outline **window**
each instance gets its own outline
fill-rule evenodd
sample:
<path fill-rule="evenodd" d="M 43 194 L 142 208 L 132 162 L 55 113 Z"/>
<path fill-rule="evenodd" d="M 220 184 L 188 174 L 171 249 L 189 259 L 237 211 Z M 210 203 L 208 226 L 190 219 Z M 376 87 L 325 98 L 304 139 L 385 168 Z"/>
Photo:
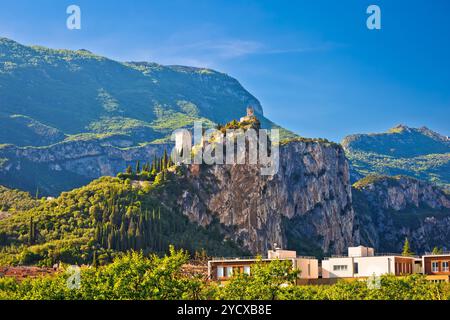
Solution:
<path fill-rule="evenodd" d="M 226 276 L 228 277 L 232 277 L 233 273 L 233 267 L 227 267 L 226 270 Z"/>
<path fill-rule="evenodd" d="M 432 264 L 432 272 L 439 272 L 439 263 L 437 261 L 433 261 Z"/>
<path fill-rule="evenodd" d="M 359 273 L 359 268 L 358 263 L 354 263 L 354 273 L 357 274 Z"/>
<path fill-rule="evenodd" d="M 250 266 L 244 266 L 244 274 L 250 275 Z"/>
<path fill-rule="evenodd" d="M 333 271 L 346 271 L 347 269 L 347 265 L 334 265 L 333 267 Z"/>
<path fill-rule="evenodd" d="M 449 271 L 449 262 L 447 261 L 443 261 L 442 264 L 442 271 L 447 272 Z"/>
<path fill-rule="evenodd" d="M 224 276 L 224 268 L 222 266 L 218 266 L 217 269 L 217 278 L 223 278 Z"/>

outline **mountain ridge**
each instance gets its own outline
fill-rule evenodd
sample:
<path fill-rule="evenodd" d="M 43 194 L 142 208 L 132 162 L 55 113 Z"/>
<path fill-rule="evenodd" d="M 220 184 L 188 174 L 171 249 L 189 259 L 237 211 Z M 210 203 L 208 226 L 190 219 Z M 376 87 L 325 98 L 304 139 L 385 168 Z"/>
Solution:
<path fill-rule="evenodd" d="M 384 133 L 350 135 L 343 139 L 342 144 L 350 161 L 352 174 L 352 182 L 372 174 L 389 175 L 393 176 L 398 175 L 406 175 L 434 183 L 446 187 L 450 187 L 450 138 L 442 135 L 426 127 L 416 128 L 411 128 L 404 125 L 400 125 L 390 129 Z"/>
<path fill-rule="evenodd" d="M 51 49 L 40 46 L 25 46 L 7 38 L 0 38 L 0 122 L 3 130 L 0 134 L 0 184 L 15 188 L 21 188 L 33 193 L 39 188 L 51 196 L 78 186 L 103 174 L 115 175 L 132 162 L 147 160 L 156 152 L 160 152 L 171 143 L 170 136 L 175 129 L 192 127 L 195 121 L 201 121 L 207 129 L 245 115 L 247 106 L 251 105 L 259 119 L 263 128 L 278 128 L 282 138 L 296 137 L 293 133 L 280 127 L 264 117 L 263 109 L 259 101 L 234 78 L 215 70 L 181 66 L 164 66 L 156 63 L 140 62 L 119 62 L 82 50 Z M 81 159 L 82 152 L 70 152 L 82 146 L 94 150 L 104 150 Z M 134 159 L 117 149 L 133 148 Z M 42 153 L 42 157 L 34 157 L 36 149 Z M 26 172 L 21 172 L 26 165 L 31 168 Z M 66 149 L 67 153 L 61 155 L 60 149 Z M 115 156 L 108 158 L 112 151 Z M 92 171 L 99 172 L 95 176 Z"/>

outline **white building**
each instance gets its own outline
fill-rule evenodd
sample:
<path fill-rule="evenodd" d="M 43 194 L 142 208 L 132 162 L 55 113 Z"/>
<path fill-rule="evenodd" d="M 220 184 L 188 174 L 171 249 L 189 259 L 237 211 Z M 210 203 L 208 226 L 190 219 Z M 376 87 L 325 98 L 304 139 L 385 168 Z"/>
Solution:
<path fill-rule="evenodd" d="M 322 261 L 322 278 L 349 278 L 362 277 L 379 276 L 384 274 L 403 275 L 417 273 L 421 273 L 421 260 L 415 257 L 405 257 L 397 254 L 375 255 L 374 249 L 368 247 L 361 246 L 357 247 L 348 247 L 348 256 L 342 257 L 335 257 L 327 258 Z"/>

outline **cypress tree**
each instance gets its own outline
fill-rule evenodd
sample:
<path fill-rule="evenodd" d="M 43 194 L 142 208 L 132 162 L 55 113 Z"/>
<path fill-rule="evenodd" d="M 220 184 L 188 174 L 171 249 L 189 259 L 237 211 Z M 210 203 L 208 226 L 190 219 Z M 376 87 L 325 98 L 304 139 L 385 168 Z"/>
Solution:
<path fill-rule="evenodd" d="M 129 165 L 126 170 L 126 173 L 131 175 L 133 172 L 131 165 Z"/>
<path fill-rule="evenodd" d="M 413 256 L 414 254 L 411 250 L 408 238 L 405 238 L 405 242 L 404 243 L 402 255 L 405 256 Z"/>
<path fill-rule="evenodd" d="M 162 159 L 162 170 L 166 170 L 168 166 L 168 156 L 166 148 L 165 147 Z"/>
<path fill-rule="evenodd" d="M 94 250 L 93 254 L 93 258 L 92 265 L 95 269 L 96 268 L 98 267 L 98 263 L 97 259 L 96 250 Z"/>
<path fill-rule="evenodd" d="M 139 174 L 141 171 L 140 166 L 140 162 L 141 161 L 137 160 L 136 165 L 136 171 L 135 169 L 136 174 Z"/>
<path fill-rule="evenodd" d="M 35 224 L 33 220 L 33 217 L 30 218 L 29 227 L 29 233 L 28 237 L 29 241 L 29 244 L 32 245 L 35 243 L 35 237 L 36 239 L 35 232 Z"/>

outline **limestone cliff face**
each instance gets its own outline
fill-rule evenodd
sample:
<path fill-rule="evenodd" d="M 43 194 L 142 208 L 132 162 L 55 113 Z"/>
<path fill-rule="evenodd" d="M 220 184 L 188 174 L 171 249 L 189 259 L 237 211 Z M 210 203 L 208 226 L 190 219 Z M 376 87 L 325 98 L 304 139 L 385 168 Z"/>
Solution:
<path fill-rule="evenodd" d="M 349 183 L 349 173 L 348 164 L 341 146 L 325 143 L 296 141 L 280 147 L 280 168 L 278 174 L 271 176 L 261 175 L 259 166 L 245 165 L 190 166 L 182 184 L 186 186 L 181 193 L 177 204 L 190 219 L 206 226 L 215 218 L 228 228 L 228 237 L 236 241 L 254 253 L 263 253 L 275 243 L 287 248 L 299 250 L 299 254 L 310 254 L 319 251 L 333 253 L 343 253 L 348 245 L 358 243 L 359 239 L 354 211 L 351 205 L 351 187 Z M 305 247 L 305 242 L 312 245 Z"/>
<path fill-rule="evenodd" d="M 380 251 L 390 251 L 397 252 L 401 250 L 405 238 L 408 237 L 414 249 L 418 253 L 432 250 L 434 246 L 449 248 L 450 238 L 450 197 L 441 189 L 429 183 L 406 177 L 383 177 L 366 184 L 358 185 L 354 192 L 354 206 L 360 220 L 361 230 L 361 236 L 366 243 L 374 246 Z"/>
<path fill-rule="evenodd" d="M 113 141 L 68 141 L 45 147 L 18 147 L 11 145 L 0 147 L 0 157 L 7 160 L 0 165 L 0 184 L 23 189 L 34 193 L 38 187 L 42 194 L 55 195 L 62 191 L 68 191 L 72 188 L 80 186 L 89 181 L 107 175 L 114 176 L 125 169 L 128 164 L 134 164 L 137 160 L 148 161 L 152 159 L 155 154 L 162 154 L 164 147 L 170 148 L 170 146 L 149 144 L 141 147 L 127 147 L 130 141 L 117 139 Z M 59 182 L 52 185 L 50 177 L 54 177 Z M 11 181 L 23 182 L 22 185 L 11 185 Z M 72 185 L 73 179 L 78 179 Z M 38 174 L 32 174 L 35 170 Z"/>

